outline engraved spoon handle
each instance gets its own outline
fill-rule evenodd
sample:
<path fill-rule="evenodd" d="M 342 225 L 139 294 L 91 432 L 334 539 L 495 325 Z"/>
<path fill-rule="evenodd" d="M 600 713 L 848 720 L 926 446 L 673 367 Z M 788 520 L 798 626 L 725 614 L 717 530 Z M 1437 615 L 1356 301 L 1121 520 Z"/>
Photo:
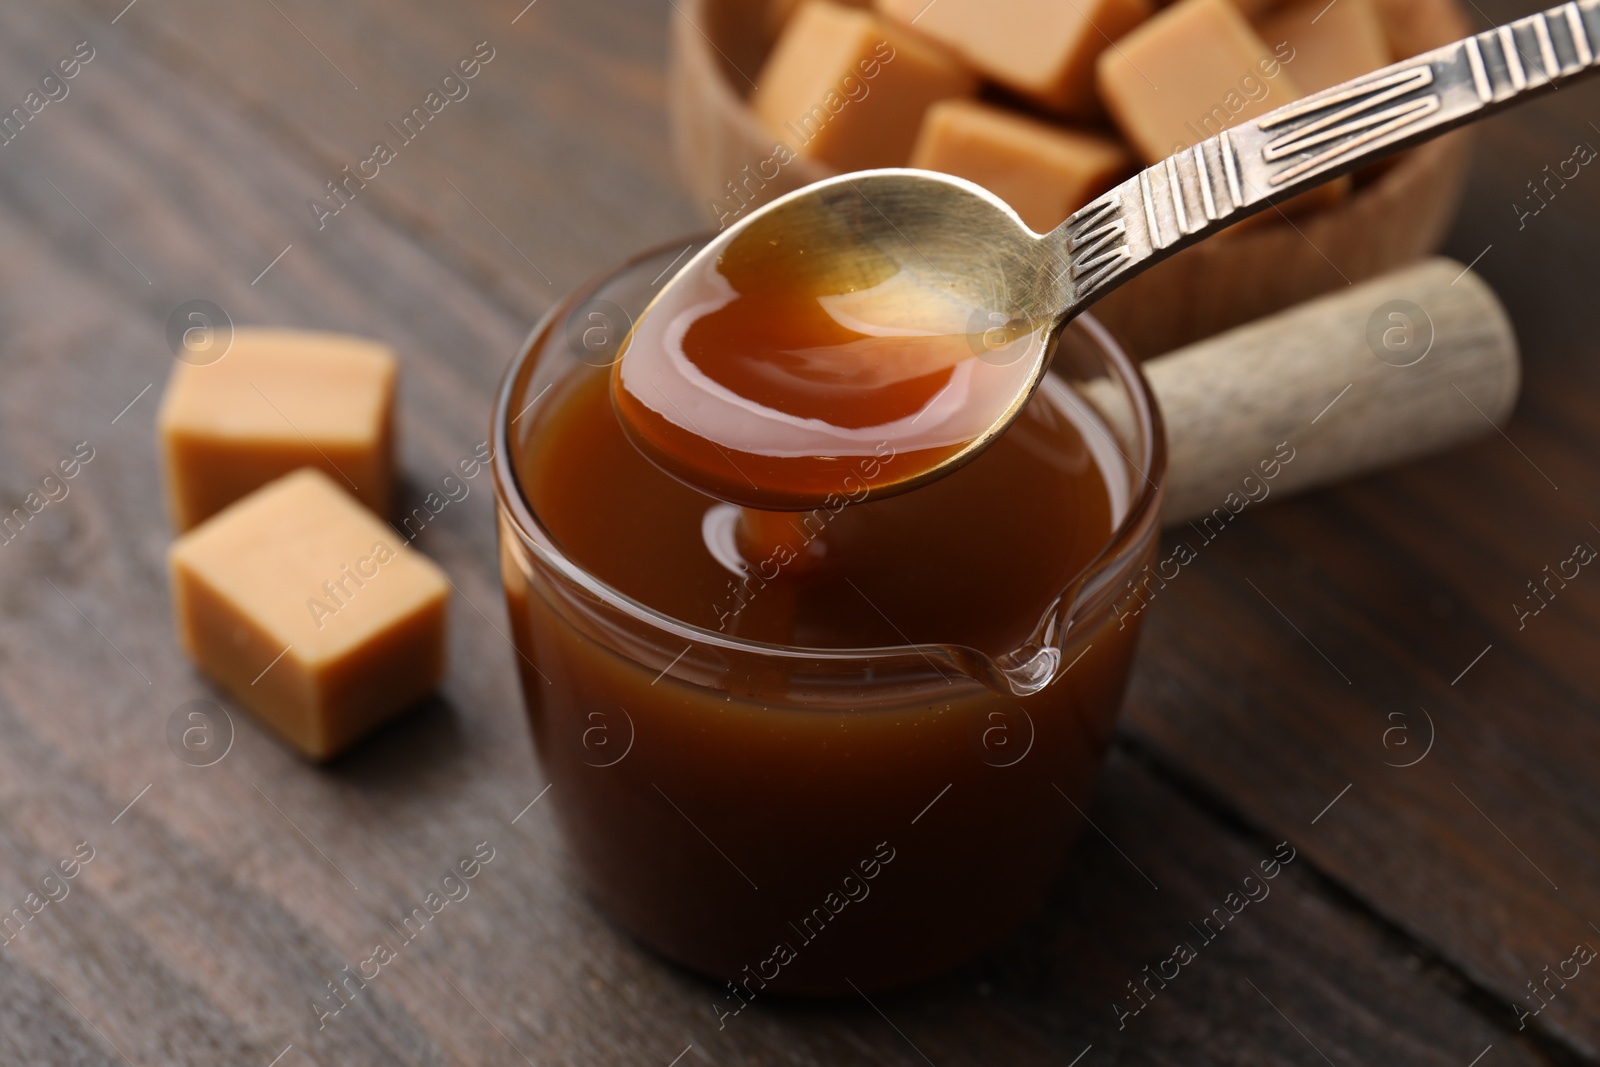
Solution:
<path fill-rule="evenodd" d="M 1047 236 L 1070 264 L 1067 316 L 1075 315 L 1122 280 L 1246 217 L 1376 160 L 1596 71 L 1600 34 L 1600 0 L 1577 0 L 1473 36 L 1312 95 L 1227 130 L 1140 172 L 1074 214 Z"/>

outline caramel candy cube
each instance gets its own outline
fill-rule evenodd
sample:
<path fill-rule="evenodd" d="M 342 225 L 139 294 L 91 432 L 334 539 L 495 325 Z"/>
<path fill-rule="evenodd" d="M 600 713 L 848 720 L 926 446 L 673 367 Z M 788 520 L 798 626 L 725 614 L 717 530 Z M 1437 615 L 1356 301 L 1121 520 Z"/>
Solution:
<path fill-rule="evenodd" d="M 767 28 L 766 37 L 767 43 L 775 41 L 803 0 L 773 0 L 766 7 L 764 22 Z M 871 0 L 833 0 L 841 5 L 860 8 L 871 6 Z"/>
<path fill-rule="evenodd" d="M 1050 109 L 1087 117 L 1099 113 L 1094 94 L 1095 60 L 1107 47 L 1151 15 L 1151 0 L 934 0 L 878 0 L 879 10 L 947 46 L 984 75 Z"/>
<path fill-rule="evenodd" d="M 1230 0 L 1234 5 L 1249 18 L 1256 19 L 1283 6 L 1283 0 Z"/>
<path fill-rule="evenodd" d="M 322 469 L 380 515 L 389 511 L 393 473 L 393 413 L 398 367 L 391 349 L 380 343 L 347 335 L 280 329 L 237 329 L 230 348 L 219 359 L 203 365 L 179 360 L 167 384 L 158 419 L 171 521 L 179 531 L 186 530 L 271 480 L 306 465 Z"/>
<path fill-rule="evenodd" d="M 1302 94 L 1282 56 L 1274 53 L 1230 0 L 1179 0 L 1119 42 L 1117 48 L 1103 53 L 1098 61 L 1098 83 L 1102 97 L 1119 127 L 1147 164 L 1152 164 L 1233 126 L 1295 100 Z"/>
<path fill-rule="evenodd" d="M 935 101 L 974 93 L 977 79 L 943 50 L 885 22 L 874 13 L 823 0 L 807 0 L 794 14 L 760 73 L 750 106 L 766 127 L 795 151 L 846 171 L 906 165 L 924 110 Z"/>
<path fill-rule="evenodd" d="M 168 552 L 179 642 L 198 665 L 242 705 L 311 759 L 327 759 L 435 688 L 445 671 L 447 581 L 442 571 L 319 470 L 306 468 L 283 477 L 238 501 L 179 538 Z"/>
<path fill-rule="evenodd" d="M 940 171 L 976 182 L 1009 203 L 1028 226 L 1038 232 L 1047 232 L 1108 187 L 1134 164 L 1131 155 L 1120 143 L 1093 134 L 1065 129 L 976 102 L 955 99 L 934 105 L 926 114 L 911 161 L 913 167 Z"/>
<path fill-rule="evenodd" d="M 1373 0 L 1341 0 L 1329 7 L 1325 0 L 1308 0 L 1280 10 L 1258 24 L 1260 36 L 1273 47 L 1286 41 L 1294 58 L 1283 60 L 1297 86 L 1306 94 L 1317 92 L 1381 68 L 1391 62 L 1385 29 Z"/>

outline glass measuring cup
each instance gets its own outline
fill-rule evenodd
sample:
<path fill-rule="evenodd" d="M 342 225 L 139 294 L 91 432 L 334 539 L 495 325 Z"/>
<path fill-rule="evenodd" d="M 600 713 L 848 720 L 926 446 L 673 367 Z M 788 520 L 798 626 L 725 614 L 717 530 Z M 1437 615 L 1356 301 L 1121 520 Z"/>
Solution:
<path fill-rule="evenodd" d="M 1039 909 L 1063 866 L 1103 758 L 1131 663 L 1138 623 L 1112 610 L 1154 551 L 1166 473 L 1159 413 L 1138 368 L 1091 317 L 1075 321 L 1060 335 L 1052 371 L 1110 445 L 1104 473 L 1117 503 L 1115 530 L 1093 562 L 1071 580 L 1017 648 L 999 657 L 952 645 L 821 650 L 756 643 L 678 621 L 607 586 L 564 553 L 531 502 L 529 450 L 552 406 L 539 400 L 576 376 L 607 374 L 627 330 L 683 249 L 675 244 L 643 255 L 579 289 L 536 327 L 499 388 L 492 427 L 502 575 L 531 727 L 553 806 L 578 869 L 600 906 L 650 947 L 728 985 L 719 1013 L 733 1014 L 762 991 L 827 994 L 891 987 L 934 975 L 984 950 Z"/>

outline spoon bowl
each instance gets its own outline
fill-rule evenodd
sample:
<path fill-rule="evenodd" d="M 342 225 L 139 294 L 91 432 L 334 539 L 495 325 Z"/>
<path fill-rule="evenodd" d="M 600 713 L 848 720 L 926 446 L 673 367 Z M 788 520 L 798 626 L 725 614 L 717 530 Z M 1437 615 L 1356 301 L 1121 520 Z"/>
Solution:
<path fill-rule="evenodd" d="M 1069 296 L 1049 238 L 1030 232 L 1008 205 L 981 187 L 956 177 L 916 170 L 878 170 L 832 178 L 780 198 L 718 236 L 683 267 L 648 307 L 628 339 L 614 379 L 614 396 L 635 444 L 668 472 L 734 503 L 770 511 L 813 508 L 853 474 L 877 496 L 907 491 L 974 458 L 1019 412 L 1049 363 L 1050 340 Z M 753 305 L 737 338 L 720 339 L 737 362 L 722 372 L 707 365 L 705 327 L 738 311 L 740 303 Z M 738 374 L 759 364 L 767 369 L 753 379 Z M 692 450 L 703 439 L 716 447 Z"/>

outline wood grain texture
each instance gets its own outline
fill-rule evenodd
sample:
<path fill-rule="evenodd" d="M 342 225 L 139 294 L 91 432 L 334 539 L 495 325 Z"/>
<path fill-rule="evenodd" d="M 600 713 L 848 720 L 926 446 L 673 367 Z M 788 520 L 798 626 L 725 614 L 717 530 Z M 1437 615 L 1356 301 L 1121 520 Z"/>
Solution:
<path fill-rule="evenodd" d="M 457 584 L 451 677 L 439 695 L 328 768 L 308 767 L 237 711 L 233 747 L 215 767 L 188 767 L 167 747 L 167 721 L 185 701 L 217 695 L 180 657 L 171 634 L 153 417 L 169 361 L 163 324 L 181 300 L 215 299 L 238 321 L 348 330 L 388 341 L 402 357 L 402 508 L 411 507 L 486 435 L 491 391 L 519 339 L 563 289 L 623 255 L 697 224 L 671 177 L 662 101 L 667 8 L 630 1 L 518 4 L 209 4 L 183 0 L 36 5 L 10 0 L 0 10 L 0 102 L 21 100 L 46 67 L 87 37 L 97 56 L 0 157 L 0 502 L 9 510 L 80 440 L 97 450 L 70 488 L 0 549 L 0 915 L 20 906 L 79 841 L 95 858 L 0 950 L 0 1062 L 27 1064 L 342 1064 L 551 1063 L 992 1064 L 1406 1062 L 1482 1065 L 1595 1062 L 1600 978 L 1578 980 L 1521 1036 L 1507 1004 L 1596 918 L 1596 585 L 1576 582 L 1521 632 L 1507 605 L 1544 563 L 1564 558 L 1592 520 L 1598 370 L 1585 358 L 1597 203 L 1577 182 L 1520 233 L 1508 204 L 1543 165 L 1568 158 L 1598 97 L 1575 89 L 1489 127 L 1452 253 L 1492 281 L 1514 315 L 1528 360 L 1524 400 L 1507 435 L 1338 490 L 1249 511 L 1154 601 L 1121 742 L 1070 875 L 1044 918 L 983 960 L 934 985 L 866 1003 L 759 1004 L 718 1032 L 711 988 L 644 953 L 590 906 L 572 877 L 534 766 L 498 597 L 490 492 L 481 479 L 417 538 Z M 453 103 L 322 231 L 305 204 L 480 39 L 498 49 L 464 101 Z M 1282 839 L 1300 850 L 1271 892 L 1121 1031 L 1111 1004 Z M 463 901 L 448 906 L 322 1030 L 312 1005 L 481 841 L 496 851 Z M 1383 732 L 1420 704 L 1433 712 L 1439 741 L 1416 768 Z M 1489 642 L 1495 647 L 1453 687 L 1450 680 Z M 1347 686 L 1295 626 L 1353 680 Z"/>
<path fill-rule="evenodd" d="M 1596 934 L 1599 810 L 1594 775 L 1600 692 L 1590 661 L 1600 625 L 1600 583 L 1575 582 L 1522 629 L 1512 606 L 1580 543 L 1596 541 L 1594 435 L 1600 400 L 1581 281 L 1595 271 L 1596 200 L 1574 182 L 1521 227 L 1514 206 L 1580 142 L 1600 145 L 1589 120 L 1600 94 L 1577 90 L 1483 126 L 1466 209 L 1447 250 L 1494 286 L 1516 326 L 1524 356 L 1522 399 L 1503 436 L 1493 434 L 1457 452 L 1261 513 L 1214 545 L 1150 615 L 1146 659 L 1129 697 L 1127 726 L 1227 803 L 1276 830 L 1305 824 L 1348 784 L 1353 788 L 1322 821 L 1328 847 L 1307 846 L 1353 893 L 1387 913 L 1412 936 L 1451 958 L 1513 1020 L 1532 980 Z M 1600 985 L 1575 980 L 1529 1025 L 1586 1062 L 1600 1055 Z M 1483 4 L 1482 26 L 1526 14 L 1526 5 Z M 1384 766 L 1415 760 L 1430 733 L 1424 708 L 1438 731 L 1432 754 L 1413 769 Z M 1200 616 L 1223 621 L 1217 628 L 1191 625 Z"/>

